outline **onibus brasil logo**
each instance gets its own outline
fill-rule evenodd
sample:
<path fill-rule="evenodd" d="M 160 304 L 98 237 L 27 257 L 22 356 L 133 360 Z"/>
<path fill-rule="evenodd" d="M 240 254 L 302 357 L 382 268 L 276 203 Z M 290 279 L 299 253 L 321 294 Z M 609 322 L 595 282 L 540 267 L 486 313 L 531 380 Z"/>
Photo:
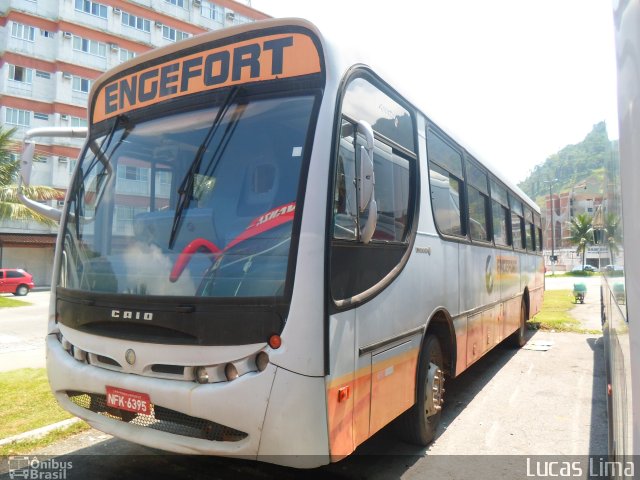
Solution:
<path fill-rule="evenodd" d="M 68 461 L 62 461 L 55 458 L 39 459 L 37 457 L 21 456 L 8 456 L 9 475 L 11 479 L 40 480 L 66 480 L 68 470 L 72 469 L 72 462 Z"/>

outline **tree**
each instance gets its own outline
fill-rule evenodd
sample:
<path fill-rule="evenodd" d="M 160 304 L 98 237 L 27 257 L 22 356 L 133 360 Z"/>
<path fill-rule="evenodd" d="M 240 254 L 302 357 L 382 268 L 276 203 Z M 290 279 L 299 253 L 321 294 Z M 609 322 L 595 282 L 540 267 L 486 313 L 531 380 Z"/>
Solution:
<path fill-rule="evenodd" d="M 16 141 L 12 138 L 16 129 L 5 129 L 0 126 L 0 220 L 21 221 L 35 221 L 49 225 L 55 225 L 55 222 L 29 209 L 20 202 L 17 195 L 17 182 L 20 165 L 19 161 L 14 155 L 19 149 Z M 32 199 L 40 201 L 64 198 L 63 193 L 53 188 L 45 186 L 31 186 L 22 188 L 24 195 Z"/>
<path fill-rule="evenodd" d="M 620 252 L 618 246 L 621 240 L 620 229 L 619 230 L 620 218 L 614 213 L 610 212 L 606 214 L 604 226 L 604 230 L 605 240 L 609 250 L 610 256 L 610 263 L 615 264 L 616 255 Z"/>
<path fill-rule="evenodd" d="M 585 258 L 587 246 L 594 243 L 593 228 L 593 217 L 587 213 L 583 213 L 573 217 L 569 223 L 570 235 L 569 239 L 570 243 L 577 246 L 576 253 L 582 256 L 582 264 L 583 270 L 585 265 Z"/>

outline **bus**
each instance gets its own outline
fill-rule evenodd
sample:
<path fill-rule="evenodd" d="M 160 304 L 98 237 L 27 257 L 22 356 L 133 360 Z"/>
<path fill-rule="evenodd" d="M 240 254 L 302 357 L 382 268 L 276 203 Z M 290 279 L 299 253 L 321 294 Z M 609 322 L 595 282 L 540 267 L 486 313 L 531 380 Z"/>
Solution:
<path fill-rule="evenodd" d="M 640 356 L 640 330 L 633 320 L 639 310 L 640 292 L 639 276 L 640 268 L 640 258 L 635 241 L 640 233 L 636 212 L 640 201 L 637 185 L 640 175 L 638 169 L 640 150 L 637 139 L 640 134 L 640 114 L 637 106 L 640 101 L 640 78 L 638 74 L 640 39 L 640 26 L 638 19 L 640 4 L 637 0 L 615 3 L 613 14 L 616 46 L 619 135 L 619 149 L 606 166 L 607 180 L 602 208 L 597 213 L 594 222 L 598 239 L 606 251 L 601 286 L 603 333 L 605 348 L 609 429 L 609 456 L 614 465 L 624 467 L 616 469 L 614 477 L 621 476 L 632 470 L 625 468 L 640 455 L 640 422 L 638 417 L 640 410 Z"/>
<path fill-rule="evenodd" d="M 104 74 L 93 85 L 89 100 L 88 134 L 67 192 L 57 240 L 47 350 L 48 379 L 59 405 L 101 431 L 144 445 L 174 452 L 240 457 L 299 467 L 313 467 L 342 459 L 386 425 L 395 422 L 404 439 L 425 446 L 434 439 L 445 398 L 445 379 L 456 377 L 504 339 L 520 347 L 526 342 L 526 321 L 541 308 L 544 286 L 540 209 L 522 191 L 482 161 L 385 80 L 376 67 L 345 51 L 306 20 L 280 18 L 214 31 L 141 55 Z"/>

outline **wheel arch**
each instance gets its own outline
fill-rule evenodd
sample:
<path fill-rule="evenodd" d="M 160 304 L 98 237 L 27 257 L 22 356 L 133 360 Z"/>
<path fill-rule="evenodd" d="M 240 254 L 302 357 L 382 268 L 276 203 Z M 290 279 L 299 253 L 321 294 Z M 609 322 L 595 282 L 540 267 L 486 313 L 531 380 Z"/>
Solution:
<path fill-rule="evenodd" d="M 421 343 L 421 355 L 423 351 L 426 339 L 428 335 L 435 335 L 438 339 L 443 353 L 444 365 L 444 369 L 446 374 L 451 377 L 455 377 L 457 357 L 457 348 L 456 337 L 452 317 L 446 309 L 442 308 L 434 311 L 427 322 Z"/>

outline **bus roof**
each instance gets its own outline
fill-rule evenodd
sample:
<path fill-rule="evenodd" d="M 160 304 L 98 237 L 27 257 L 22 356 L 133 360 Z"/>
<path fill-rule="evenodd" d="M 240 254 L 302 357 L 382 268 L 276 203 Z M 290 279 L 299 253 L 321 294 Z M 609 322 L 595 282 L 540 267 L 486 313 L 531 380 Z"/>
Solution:
<path fill-rule="evenodd" d="M 252 31 L 290 25 L 306 28 L 318 37 L 322 46 L 326 65 L 328 88 L 337 88 L 346 72 L 355 65 L 366 65 L 409 102 L 419 112 L 440 128 L 471 156 L 482 164 L 497 178 L 516 194 L 536 212 L 540 213 L 539 207 L 516 185 L 504 176 L 480 155 L 465 145 L 459 138 L 453 129 L 438 122 L 414 101 L 415 95 L 407 91 L 400 81 L 394 81 L 394 76 L 369 52 L 344 47 L 345 42 L 340 40 L 339 35 L 327 37 L 311 22 L 298 18 L 262 20 L 204 33 L 179 42 L 152 50 L 127 61 L 108 71 L 95 80 L 89 96 L 89 104 L 93 105 L 96 94 L 101 91 L 106 84 L 116 77 L 120 77 L 136 65 L 147 65 L 161 57 L 168 57 L 201 44 L 212 42 L 231 36 L 240 35 Z"/>

